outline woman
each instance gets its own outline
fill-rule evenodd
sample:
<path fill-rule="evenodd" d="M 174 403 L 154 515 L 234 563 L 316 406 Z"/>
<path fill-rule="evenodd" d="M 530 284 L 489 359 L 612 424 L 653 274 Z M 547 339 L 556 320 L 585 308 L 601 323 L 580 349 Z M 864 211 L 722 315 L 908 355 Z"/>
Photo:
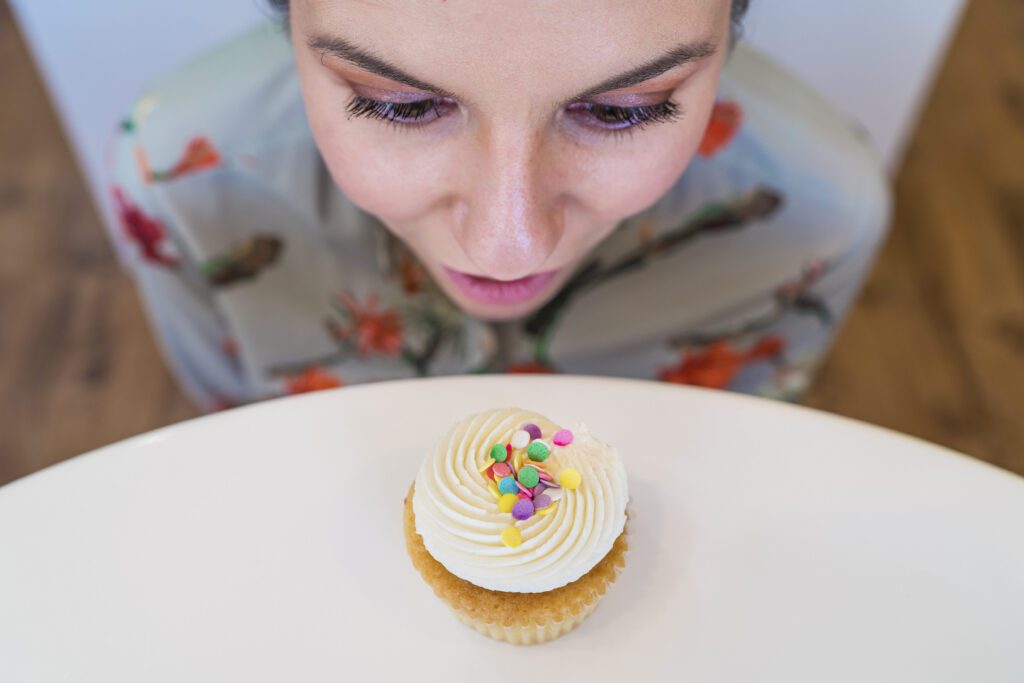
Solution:
<path fill-rule="evenodd" d="M 166 355 L 186 391 L 208 410 L 287 393 L 407 376 L 499 371 L 570 372 L 643 377 L 788 397 L 802 391 L 860 285 L 887 224 L 887 194 L 877 161 L 862 138 L 825 103 L 767 60 L 732 40 L 747 0 L 676 0 L 672 2 L 432 0 L 279 0 L 284 22 L 255 30 L 156 85 L 125 122 L 114 154 L 114 195 L 122 216 L 119 243 L 139 286 Z"/>

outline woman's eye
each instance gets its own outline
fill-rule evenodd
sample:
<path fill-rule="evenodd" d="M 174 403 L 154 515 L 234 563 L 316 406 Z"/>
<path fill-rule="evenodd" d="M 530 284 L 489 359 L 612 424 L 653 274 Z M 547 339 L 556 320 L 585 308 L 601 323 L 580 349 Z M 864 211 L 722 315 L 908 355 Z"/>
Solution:
<path fill-rule="evenodd" d="M 390 102 L 372 99 L 357 95 L 348 103 L 347 110 L 349 117 L 365 117 L 405 125 L 423 125 L 442 117 L 450 111 L 455 105 L 454 101 L 447 98 L 432 98 L 408 102 Z"/>
<path fill-rule="evenodd" d="M 624 107 L 594 103 L 573 103 L 567 107 L 567 111 L 582 124 L 590 127 L 613 132 L 642 127 L 656 123 L 678 119 L 680 113 L 678 105 L 672 99 L 658 104 Z"/>

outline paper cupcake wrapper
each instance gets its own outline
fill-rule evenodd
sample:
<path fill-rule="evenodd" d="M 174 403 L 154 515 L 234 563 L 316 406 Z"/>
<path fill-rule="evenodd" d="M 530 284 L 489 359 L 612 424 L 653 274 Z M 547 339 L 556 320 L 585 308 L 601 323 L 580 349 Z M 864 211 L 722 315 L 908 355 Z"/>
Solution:
<path fill-rule="evenodd" d="M 593 612 L 624 566 L 628 547 L 625 529 L 615 542 L 611 550 L 591 571 L 572 583 L 548 592 L 530 594 L 493 591 L 479 587 L 453 575 L 431 556 L 415 528 L 415 520 L 411 505 L 412 493 L 411 488 L 405 504 L 404 527 L 407 550 L 414 565 L 423 578 L 463 623 L 481 633 L 497 640 L 518 644 L 534 644 L 553 640 L 573 630 Z"/>

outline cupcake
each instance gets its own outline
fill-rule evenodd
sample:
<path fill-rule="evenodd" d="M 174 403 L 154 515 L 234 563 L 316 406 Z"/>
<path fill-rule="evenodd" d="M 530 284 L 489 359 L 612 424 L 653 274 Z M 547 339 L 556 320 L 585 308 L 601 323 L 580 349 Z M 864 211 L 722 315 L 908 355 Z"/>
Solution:
<path fill-rule="evenodd" d="M 625 563 L 627 483 L 625 471 L 615 450 L 592 437 L 582 425 L 565 430 L 541 415 L 507 407 L 470 416 L 451 429 L 425 458 L 405 502 L 404 526 L 407 548 L 416 570 L 463 623 L 492 638 L 518 644 L 540 643 L 559 637 L 576 627 L 592 612 Z"/>

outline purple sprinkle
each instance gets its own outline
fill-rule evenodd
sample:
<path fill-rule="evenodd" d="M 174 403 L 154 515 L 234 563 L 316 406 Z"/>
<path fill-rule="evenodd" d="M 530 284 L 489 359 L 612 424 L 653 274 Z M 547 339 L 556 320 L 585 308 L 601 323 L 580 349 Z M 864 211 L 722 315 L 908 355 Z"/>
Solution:
<path fill-rule="evenodd" d="M 543 494 L 535 496 L 532 502 L 534 508 L 538 510 L 546 508 L 550 506 L 552 502 L 549 496 Z"/>
<path fill-rule="evenodd" d="M 521 484 L 520 482 L 516 481 L 517 486 L 522 493 L 524 493 L 532 498 L 535 492 Z"/>
<path fill-rule="evenodd" d="M 528 499 L 521 499 L 515 503 L 512 509 L 512 514 L 515 519 L 520 520 L 528 520 L 534 513 L 534 504 Z"/>
<path fill-rule="evenodd" d="M 535 496 L 543 493 L 548 487 L 544 481 L 540 481 L 534 488 L 533 491 Z"/>
<path fill-rule="evenodd" d="M 523 425 L 522 429 L 527 432 L 528 432 L 532 440 L 541 439 L 542 433 L 540 429 L 537 425 L 532 423 L 527 424 Z"/>

